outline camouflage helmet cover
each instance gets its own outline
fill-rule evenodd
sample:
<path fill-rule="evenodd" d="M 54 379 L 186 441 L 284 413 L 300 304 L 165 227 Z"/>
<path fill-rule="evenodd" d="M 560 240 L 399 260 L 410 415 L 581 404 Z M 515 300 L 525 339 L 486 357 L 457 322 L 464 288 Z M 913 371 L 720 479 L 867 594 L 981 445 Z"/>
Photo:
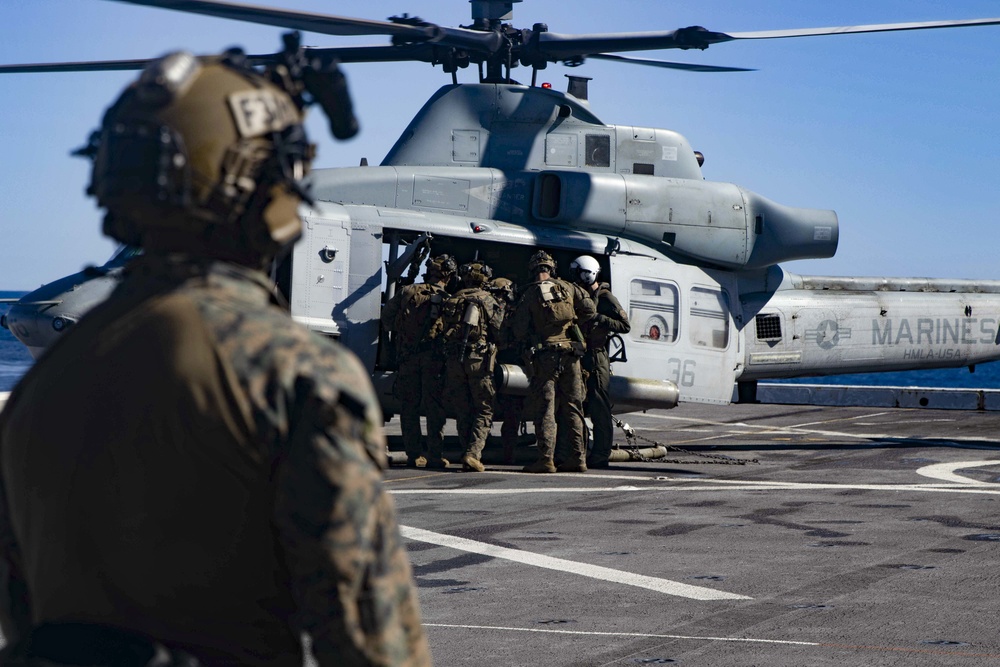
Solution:
<path fill-rule="evenodd" d="M 455 273 L 457 269 L 457 264 L 453 257 L 447 254 L 442 254 L 428 260 L 426 266 L 425 275 L 430 278 L 435 279 L 447 279 Z"/>
<path fill-rule="evenodd" d="M 80 153 L 94 159 L 92 181 L 88 190 L 107 211 L 103 232 L 117 240 L 149 250 L 186 252 L 253 263 L 270 257 L 299 238 L 302 227 L 297 210 L 302 197 L 296 181 L 307 173 L 315 150 L 305 136 L 301 105 L 287 90 L 244 65 L 223 57 L 199 58 L 185 52 L 174 52 L 150 63 L 105 114 L 102 125 Z"/>
<path fill-rule="evenodd" d="M 490 281 L 487 289 L 495 295 L 508 303 L 513 303 L 515 295 L 515 285 L 509 278 L 499 277 Z"/>
<path fill-rule="evenodd" d="M 485 285 L 492 277 L 492 269 L 487 265 L 481 262 L 471 262 L 462 265 L 458 270 L 458 274 L 464 285 L 479 287 Z"/>
<path fill-rule="evenodd" d="M 550 254 L 543 250 L 538 250 L 530 259 L 528 263 L 528 268 L 530 272 L 535 273 L 540 269 L 538 268 L 545 266 L 549 267 L 550 271 L 554 271 L 556 267 L 556 263 Z"/>

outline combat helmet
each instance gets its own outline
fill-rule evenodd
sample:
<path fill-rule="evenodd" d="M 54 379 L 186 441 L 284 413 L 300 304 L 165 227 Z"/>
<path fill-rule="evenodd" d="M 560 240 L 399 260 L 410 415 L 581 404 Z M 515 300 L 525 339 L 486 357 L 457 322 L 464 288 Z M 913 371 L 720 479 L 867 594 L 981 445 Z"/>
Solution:
<path fill-rule="evenodd" d="M 550 254 L 543 250 L 538 250 L 529 260 L 528 265 L 528 269 L 531 274 L 537 273 L 541 267 L 548 267 L 550 273 L 556 269 L 556 263 Z"/>
<path fill-rule="evenodd" d="M 238 49 L 220 56 L 198 57 L 186 52 L 173 52 L 151 62 L 105 113 L 101 126 L 78 153 L 94 160 L 89 192 L 106 211 L 103 232 L 116 240 L 154 252 L 182 252 L 261 266 L 300 237 L 302 226 L 297 210 L 301 201 L 310 201 L 297 182 L 308 172 L 315 150 L 302 126 L 307 93 L 323 90 L 307 99 L 319 99 L 330 117 L 329 100 L 341 97 L 352 120 L 346 90 L 331 84 L 336 68 L 321 69 L 303 62 L 297 41 L 286 39 L 285 58 L 262 73 L 252 69 Z"/>
<path fill-rule="evenodd" d="M 490 281 L 486 289 L 492 293 L 498 299 L 504 301 L 509 304 L 513 303 L 515 299 L 515 285 L 509 278 L 499 277 Z"/>
<path fill-rule="evenodd" d="M 448 281 L 457 269 L 457 264 L 453 257 L 447 254 L 443 254 L 427 260 L 425 272 L 426 278 L 433 281 Z"/>
<path fill-rule="evenodd" d="M 458 271 L 459 277 L 465 287 L 481 287 L 487 283 L 492 277 L 492 269 L 487 265 L 481 262 L 471 262 L 462 265 Z"/>

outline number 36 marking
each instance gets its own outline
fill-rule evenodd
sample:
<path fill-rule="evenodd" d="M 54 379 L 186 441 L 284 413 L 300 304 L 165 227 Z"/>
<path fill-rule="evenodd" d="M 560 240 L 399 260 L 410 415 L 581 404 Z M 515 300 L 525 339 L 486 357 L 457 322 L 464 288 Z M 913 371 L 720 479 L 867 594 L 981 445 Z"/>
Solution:
<path fill-rule="evenodd" d="M 696 362 L 693 360 L 682 360 L 678 358 L 671 358 L 667 360 L 668 369 L 667 378 L 679 386 L 688 387 L 693 386 L 695 381 L 695 372 Z"/>

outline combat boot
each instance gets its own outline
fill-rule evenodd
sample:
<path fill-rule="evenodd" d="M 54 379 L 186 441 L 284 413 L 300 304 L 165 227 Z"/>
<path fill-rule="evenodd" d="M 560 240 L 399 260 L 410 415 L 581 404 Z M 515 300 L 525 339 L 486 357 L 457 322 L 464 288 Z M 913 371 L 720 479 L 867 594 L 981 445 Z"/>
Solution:
<path fill-rule="evenodd" d="M 479 472 L 484 472 L 486 469 L 479 459 L 470 454 L 466 454 L 462 459 L 463 467 L 463 471 L 470 472 L 470 471 Z"/>
<path fill-rule="evenodd" d="M 555 473 L 557 470 L 552 458 L 540 458 L 539 460 L 523 468 L 523 472 L 532 473 Z"/>
<path fill-rule="evenodd" d="M 581 462 L 569 461 L 562 463 L 556 467 L 556 471 L 561 472 L 577 472 L 581 473 L 587 471 L 587 465 Z"/>
<path fill-rule="evenodd" d="M 450 464 L 449 460 L 442 458 L 430 458 L 426 464 L 426 468 L 431 469 L 446 469 Z"/>
<path fill-rule="evenodd" d="M 407 456 L 406 467 L 413 468 L 422 468 L 427 466 L 427 460 L 424 456 L 420 455 L 415 457 L 411 456 Z"/>

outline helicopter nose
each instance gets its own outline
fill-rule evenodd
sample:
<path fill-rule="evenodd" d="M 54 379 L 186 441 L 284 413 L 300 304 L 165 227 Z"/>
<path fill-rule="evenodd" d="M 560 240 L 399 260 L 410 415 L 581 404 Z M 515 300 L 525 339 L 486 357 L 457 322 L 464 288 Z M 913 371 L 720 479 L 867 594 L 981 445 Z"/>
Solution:
<path fill-rule="evenodd" d="M 11 305 L 8 311 L 3 317 L 3 326 L 11 332 L 20 342 L 26 346 L 34 358 L 38 357 L 58 336 L 75 322 L 75 318 L 59 315 L 53 316 L 49 311 L 53 303 L 19 302 Z"/>

